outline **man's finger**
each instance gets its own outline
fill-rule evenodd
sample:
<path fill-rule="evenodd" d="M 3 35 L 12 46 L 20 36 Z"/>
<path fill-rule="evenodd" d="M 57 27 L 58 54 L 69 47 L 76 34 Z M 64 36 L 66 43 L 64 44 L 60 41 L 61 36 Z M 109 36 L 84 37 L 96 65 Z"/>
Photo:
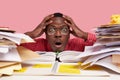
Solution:
<path fill-rule="evenodd" d="M 70 28 L 71 32 L 73 30 L 72 27 L 72 25 L 66 21 L 64 21 Z"/>
<path fill-rule="evenodd" d="M 46 18 L 45 16 L 45 21 L 53 17 L 55 15 L 52 14 L 48 15 Z"/>
<path fill-rule="evenodd" d="M 53 21 L 51 20 L 48 22 L 46 22 L 44 27 L 42 28 L 45 29 L 47 25 L 51 24 Z"/>
<path fill-rule="evenodd" d="M 71 26 L 71 24 L 69 22 L 65 20 L 64 22 L 69 26 Z"/>

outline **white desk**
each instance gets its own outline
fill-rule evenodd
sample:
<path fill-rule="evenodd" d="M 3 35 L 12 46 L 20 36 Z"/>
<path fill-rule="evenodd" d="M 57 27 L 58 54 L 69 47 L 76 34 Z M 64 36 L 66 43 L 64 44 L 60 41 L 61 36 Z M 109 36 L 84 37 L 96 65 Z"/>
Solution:
<path fill-rule="evenodd" d="M 5 76 L 0 78 L 0 80 L 66 80 L 64 79 L 71 80 L 120 80 L 120 74 L 112 73 L 114 72 L 108 72 L 110 73 L 110 77 L 105 77 L 107 78 L 101 77 L 86 77 L 72 76 L 13 76 L 15 75 L 11 76 L 6 76 L 5 78 Z"/>
<path fill-rule="evenodd" d="M 2 77 L 0 80 L 67 80 L 65 79 L 70 80 L 109 80 L 109 78 L 105 79 L 102 77 L 93 77 L 95 78 L 91 77 L 78 77 L 64 76 L 11 76 L 9 77 Z M 114 80 L 116 80 L 115 78 Z M 119 80 L 120 80 L 120 79 L 119 78 Z"/>

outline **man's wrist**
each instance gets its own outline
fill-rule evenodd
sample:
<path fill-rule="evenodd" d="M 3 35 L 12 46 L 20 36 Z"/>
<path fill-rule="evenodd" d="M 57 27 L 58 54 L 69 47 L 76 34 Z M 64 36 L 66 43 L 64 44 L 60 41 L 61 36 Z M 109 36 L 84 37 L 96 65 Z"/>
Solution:
<path fill-rule="evenodd" d="M 83 39 L 86 41 L 88 37 L 88 33 L 86 32 L 84 32 Z"/>
<path fill-rule="evenodd" d="M 86 41 L 88 37 L 88 33 L 86 32 L 81 32 L 79 36 L 81 38 L 85 40 Z"/>

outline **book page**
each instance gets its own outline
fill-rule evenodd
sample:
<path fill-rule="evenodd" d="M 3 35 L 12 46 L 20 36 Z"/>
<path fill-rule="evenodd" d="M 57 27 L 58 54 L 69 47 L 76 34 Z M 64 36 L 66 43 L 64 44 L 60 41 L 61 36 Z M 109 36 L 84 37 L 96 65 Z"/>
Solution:
<path fill-rule="evenodd" d="M 18 63 L 18 62 L 5 61 L 0 61 L 0 68 L 3 67 L 12 65 Z"/>
<path fill-rule="evenodd" d="M 22 61 L 30 60 L 38 58 L 40 58 L 40 55 L 39 55 L 35 52 L 22 46 L 18 46 L 17 49 L 17 50 Z"/>
<path fill-rule="evenodd" d="M 95 63 L 97 61 L 108 56 L 112 56 L 114 54 L 120 54 L 120 51 L 113 51 L 109 52 L 102 54 L 95 55 L 91 56 L 86 60 L 82 63 L 82 65 L 86 65 L 86 64 L 90 63 L 92 64 L 91 65 Z M 91 62 L 92 62 L 93 63 L 91 63 Z"/>
<path fill-rule="evenodd" d="M 0 32 L 0 35 L 8 39 L 9 39 L 14 42 L 18 44 L 28 42 L 36 42 L 34 40 L 27 35 L 19 33 L 12 33 L 4 32 Z M 22 41 L 21 42 L 21 40 L 22 40 Z"/>
<path fill-rule="evenodd" d="M 55 65 L 55 62 L 40 62 L 36 64 L 33 64 L 35 63 L 29 64 L 30 63 L 23 64 L 23 66 L 21 70 L 16 70 L 14 73 L 14 75 L 21 75 L 26 76 L 24 75 L 33 76 L 48 75 L 55 75 L 53 76 L 58 75 L 64 75 L 79 76 L 107 76 L 108 78 L 109 74 L 107 72 L 100 70 L 81 70 L 80 68 L 80 64 L 78 63 L 64 63 L 58 62 L 57 65 L 59 66 L 56 66 L 56 70 L 52 71 L 53 69 L 53 65 Z M 98 74 L 95 74 L 96 73 Z"/>
<path fill-rule="evenodd" d="M 47 62 L 55 62 L 56 56 L 57 55 L 53 52 L 49 52 L 41 51 L 36 51 L 36 53 L 40 55 L 40 58 L 34 59 L 34 61 Z"/>
<path fill-rule="evenodd" d="M 58 55 L 58 59 L 59 57 L 60 61 L 65 62 L 77 62 L 81 60 L 79 58 L 75 58 L 83 52 L 75 51 L 62 51 L 64 52 L 60 52 Z"/>
<path fill-rule="evenodd" d="M 107 48 L 103 46 L 94 46 L 96 47 L 91 47 L 87 49 L 75 58 L 80 58 L 90 56 L 99 54 L 103 54 L 107 52 L 116 51 L 120 51 L 120 47 L 109 47 Z"/>
<path fill-rule="evenodd" d="M 45 75 L 51 75 L 52 74 L 51 69 L 52 71 L 52 67 L 54 63 L 48 62 L 40 62 L 38 63 L 25 63 L 21 64 L 23 65 L 22 69 L 18 70 L 16 70 L 14 71 L 14 75 L 24 75 L 22 76 L 26 75 L 32 76 L 36 75 L 34 76 Z"/>
<path fill-rule="evenodd" d="M 71 75 L 69 74 L 73 75 L 77 74 L 77 75 L 81 73 L 80 70 L 79 65 L 76 63 L 59 63 L 57 71 L 57 74 L 65 74 L 63 75 L 67 74 L 66 75 L 68 74 Z"/>
<path fill-rule="evenodd" d="M 91 77 L 95 76 L 93 77 L 97 76 L 95 77 L 99 76 L 104 77 L 109 77 L 109 76 L 108 72 L 107 72 L 103 70 L 101 70 L 103 69 L 97 66 L 92 67 L 84 70 L 82 69 L 81 68 L 81 63 L 59 63 L 58 70 L 57 68 L 57 73 L 54 75 L 65 75 L 78 76 L 85 76 L 83 77 L 88 76 L 93 76 Z"/>
<path fill-rule="evenodd" d="M 0 74 L 11 75 L 12 75 L 14 70 L 20 70 L 21 68 L 21 64 L 19 63 L 17 64 L 15 64 L 1 68 L 0 69 Z"/>
<path fill-rule="evenodd" d="M 3 61 L 16 61 L 21 62 L 21 59 L 18 52 L 16 48 L 11 48 L 13 49 L 10 49 L 8 53 L 4 54 L 0 54 L 0 60 Z"/>
<path fill-rule="evenodd" d="M 15 33 L 15 36 L 17 36 L 21 38 L 21 40 L 22 38 L 21 43 L 34 42 L 35 42 L 32 38 L 25 34 L 17 33 Z"/>
<path fill-rule="evenodd" d="M 8 53 L 10 49 L 18 47 L 15 45 L 0 45 L 0 54 L 4 54 Z"/>
<path fill-rule="evenodd" d="M 19 53 L 26 53 L 26 55 L 25 54 L 19 54 L 22 55 L 24 59 L 28 59 L 28 60 L 23 60 L 23 63 L 28 63 L 31 64 L 33 63 L 36 64 L 40 62 L 55 62 L 56 56 L 54 52 L 36 51 L 36 52 L 34 52 L 25 48 L 19 48 L 19 47 L 18 48 L 21 50 L 18 50 L 19 51 Z M 27 57 L 27 56 L 30 56 L 30 57 Z M 34 57 L 36 57 L 35 59 Z M 19 46 L 22 47 L 22 46 Z M 28 52 L 30 52 L 28 53 Z M 35 56 L 33 57 L 33 56 Z M 30 58 L 31 57 L 31 58 Z"/>
<path fill-rule="evenodd" d="M 21 38 L 13 37 L 4 35 L 0 35 L 0 39 L 3 39 L 4 38 L 9 40 L 17 44 L 20 44 L 21 40 Z"/>
<path fill-rule="evenodd" d="M 0 54 L 8 53 L 9 49 L 8 47 L 0 47 Z"/>
<path fill-rule="evenodd" d="M 112 57 L 112 62 L 119 65 L 120 67 L 120 53 L 118 54 L 113 54 Z"/>
<path fill-rule="evenodd" d="M 118 73 L 120 73 L 120 67 L 119 67 L 116 65 L 112 63 L 112 56 L 110 56 L 108 57 L 98 61 L 95 63 L 93 64 L 103 66 Z"/>
<path fill-rule="evenodd" d="M 120 67 L 119 67 L 116 65 L 112 63 L 112 56 L 108 56 L 108 57 L 102 59 L 98 61 L 91 65 L 91 66 L 94 65 L 98 65 L 109 69 L 118 73 L 120 73 Z M 88 67 L 89 67 L 89 66 L 88 65 Z"/>

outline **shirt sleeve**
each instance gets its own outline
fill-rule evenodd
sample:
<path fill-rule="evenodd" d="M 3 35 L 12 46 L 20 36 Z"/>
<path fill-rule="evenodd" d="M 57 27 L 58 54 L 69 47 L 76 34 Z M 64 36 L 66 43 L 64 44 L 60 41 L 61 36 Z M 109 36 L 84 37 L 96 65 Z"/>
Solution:
<path fill-rule="evenodd" d="M 86 41 L 85 42 L 85 46 L 92 46 L 96 41 L 96 35 L 91 33 L 88 33 L 88 36 Z"/>
<path fill-rule="evenodd" d="M 85 46 L 92 46 L 96 41 L 96 36 L 94 34 L 88 33 L 88 37 L 86 41 L 84 39 L 80 38 L 76 38 L 70 39 L 67 46 L 66 45 L 66 50 L 70 50 L 79 51 L 84 51 L 85 50 Z"/>
<path fill-rule="evenodd" d="M 20 44 L 20 46 L 22 46 L 29 49 L 33 51 L 45 51 L 45 39 L 41 38 L 37 39 L 35 39 L 35 42 L 25 43 Z"/>
<path fill-rule="evenodd" d="M 66 48 L 66 50 L 81 51 L 84 51 L 85 46 L 84 41 L 82 38 L 72 38 L 74 39 L 70 39 Z"/>

